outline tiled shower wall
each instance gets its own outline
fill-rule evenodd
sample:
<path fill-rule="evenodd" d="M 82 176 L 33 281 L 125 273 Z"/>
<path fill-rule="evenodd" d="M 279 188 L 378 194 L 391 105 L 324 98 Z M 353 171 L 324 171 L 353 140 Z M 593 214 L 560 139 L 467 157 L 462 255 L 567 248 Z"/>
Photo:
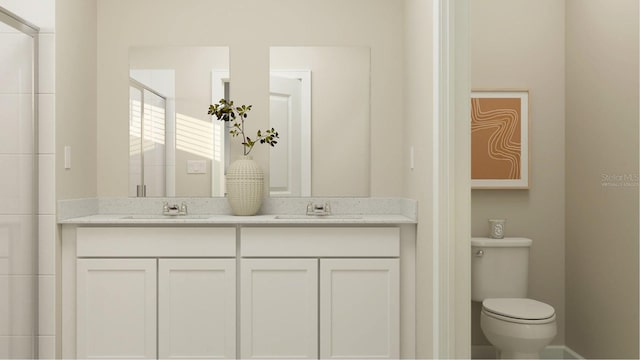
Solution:
<path fill-rule="evenodd" d="M 39 242 L 39 309 L 38 313 L 39 321 L 38 338 L 39 349 L 38 354 L 41 359 L 55 359 L 55 295 L 56 291 L 55 280 L 56 271 L 55 238 L 56 225 L 55 206 L 55 37 L 54 26 L 50 27 L 41 27 L 39 42 L 39 89 L 38 93 L 39 115 L 39 228 L 38 236 Z M 54 19 L 54 0 L 48 0 L 52 9 L 50 13 L 52 26 Z"/>
<path fill-rule="evenodd" d="M 55 137 L 55 0 L 0 0 L 1 6 L 40 28 L 38 55 L 39 65 L 38 91 L 36 95 L 38 110 L 38 150 L 39 170 L 38 229 L 33 229 L 27 225 L 30 216 L 23 215 L 31 211 L 14 211 L 9 215 L 0 215 L 8 222 L 19 224 L 15 226 L 6 226 L 0 229 L 0 239 L 9 239 L 12 251 L 10 261 L 5 262 L 12 267 L 9 272 L 18 276 L 5 276 L 6 290 L 0 299 L 0 358 L 32 358 L 37 351 L 40 358 L 53 359 L 55 355 L 55 187 L 54 179 Z M 31 286 L 34 275 L 38 278 L 38 310 L 36 314 L 33 301 L 35 294 Z M 33 273 L 34 251 L 33 247 L 36 243 L 38 247 L 38 274 Z M 0 214 L 9 214 L 12 203 L 2 204 L 5 211 L 0 210 Z M 38 350 L 34 348 L 30 334 L 38 335 Z M 13 178 L 29 174 L 3 174 L 4 180 Z M 0 190 L 8 190 L 10 184 L 0 179 Z M 28 165 L 23 167 L 27 173 L 31 169 Z M 30 132 L 31 128 L 17 127 Z M 10 131 L 2 131 L 11 138 Z M 38 322 L 33 321 L 38 315 Z M 28 241 L 34 238 L 38 241 Z"/>

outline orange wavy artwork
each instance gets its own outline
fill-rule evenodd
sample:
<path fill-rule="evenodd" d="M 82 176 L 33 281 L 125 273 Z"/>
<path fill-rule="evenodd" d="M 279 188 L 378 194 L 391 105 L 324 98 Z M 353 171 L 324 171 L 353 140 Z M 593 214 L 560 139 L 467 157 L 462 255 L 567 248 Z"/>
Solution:
<path fill-rule="evenodd" d="M 471 113 L 472 179 L 520 179 L 521 145 L 521 107 L 519 98 L 472 98 Z"/>

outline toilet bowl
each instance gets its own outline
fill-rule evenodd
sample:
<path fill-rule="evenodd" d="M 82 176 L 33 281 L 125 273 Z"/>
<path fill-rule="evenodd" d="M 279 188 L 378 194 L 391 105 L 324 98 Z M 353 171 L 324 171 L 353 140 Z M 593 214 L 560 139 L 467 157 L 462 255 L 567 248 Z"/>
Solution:
<path fill-rule="evenodd" d="M 527 298 L 529 248 L 533 240 L 526 238 L 505 237 L 504 239 L 471 238 L 472 252 L 472 300 L 482 302 L 481 328 L 487 339 L 496 349 L 499 358 L 519 358 L 538 359 L 541 351 L 552 341 L 557 332 L 555 309 L 548 304 Z"/>
<path fill-rule="evenodd" d="M 550 343 L 557 333 L 556 317 L 553 307 L 542 302 L 525 298 L 488 298 L 483 301 L 481 316 L 481 327 L 488 340 L 493 344 L 497 351 L 498 358 L 505 359 L 538 359 L 541 351 Z"/>

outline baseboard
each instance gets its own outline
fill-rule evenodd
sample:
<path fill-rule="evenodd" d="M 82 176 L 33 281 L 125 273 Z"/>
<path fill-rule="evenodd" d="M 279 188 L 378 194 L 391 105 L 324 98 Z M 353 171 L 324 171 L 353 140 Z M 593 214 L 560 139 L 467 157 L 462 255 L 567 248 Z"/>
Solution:
<path fill-rule="evenodd" d="M 554 345 L 548 346 L 541 352 L 540 359 L 563 359 L 584 360 L 584 358 L 568 347 L 563 345 Z M 493 346 L 489 345 L 473 345 L 471 353 L 472 355 L 472 359 L 495 359 L 495 350 Z"/>
<path fill-rule="evenodd" d="M 573 359 L 584 360 L 585 358 L 567 346 L 564 346 L 565 350 L 565 358 L 563 359 Z"/>
<path fill-rule="evenodd" d="M 540 359 L 567 359 L 565 352 L 565 346 L 559 345 L 550 345 L 545 348 L 540 355 Z"/>

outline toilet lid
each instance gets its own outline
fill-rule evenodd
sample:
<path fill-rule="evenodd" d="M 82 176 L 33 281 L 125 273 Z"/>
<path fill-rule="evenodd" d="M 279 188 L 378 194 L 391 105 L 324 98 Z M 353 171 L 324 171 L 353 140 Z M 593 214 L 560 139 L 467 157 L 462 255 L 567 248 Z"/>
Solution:
<path fill-rule="evenodd" d="M 491 298 L 483 300 L 483 308 L 492 313 L 511 318 L 527 320 L 541 320 L 551 318 L 555 313 L 554 308 L 548 304 L 531 299 L 523 298 Z"/>

